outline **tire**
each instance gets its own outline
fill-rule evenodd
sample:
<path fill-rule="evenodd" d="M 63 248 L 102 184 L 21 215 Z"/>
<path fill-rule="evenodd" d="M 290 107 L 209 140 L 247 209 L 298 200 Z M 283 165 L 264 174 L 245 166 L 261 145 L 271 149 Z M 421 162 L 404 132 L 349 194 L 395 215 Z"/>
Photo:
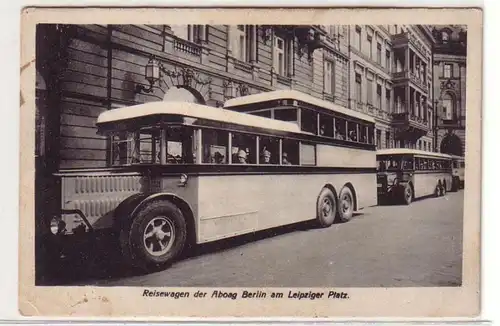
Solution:
<path fill-rule="evenodd" d="M 343 187 L 340 193 L 339 198 L 338 219 L 342 222 L 346 222 L 350 220 L 352 218 L 354 210 L 354 197 L 351 191 L 348 187 Z"/>
<path fill-rule="evenodd" d="M 441 196 L 445 196 L 447 191 L 446 182 L 443 182 L 441 186 L 440 193 Z"/>
<path fill-rule="evenodd" d="M 133 219 L 120 230 L 120 246 L 125 262 L 134 267 L 147 272 L 165 268 L 173 262 L 183 250 L 187 237 L 187 227 L 186 222 L 182 213 L 177 206 L 167 201 L 155 201 L 147 204 L 137 212 Z"/>
<path fill-rule="evenodd" d="M 457 192 L 459 190 L 460 186 L 460 182 L 459 178 L 455 177 L 453 177 L 452 182 L 452 186 L 450 190 L 452 192 Z"/>
<path fill-rule="evenodd" d="M 319 226 L 325 228 L 330 226 L 334 223 L 336 214 L 337 206 L 337 201 L 335 195 L 331 190 L 327 188 L 323 188 L 318 198 L 317 205 L 317 216 L 316 221 Z"/>
<path fill-rule="evenodd" d="M 401 190 L 401 200 L 404 205 L 409 205 L 412 203 L 413 197 L 414 195 L 413 190 L 410 184 L 406 184 Z"/>

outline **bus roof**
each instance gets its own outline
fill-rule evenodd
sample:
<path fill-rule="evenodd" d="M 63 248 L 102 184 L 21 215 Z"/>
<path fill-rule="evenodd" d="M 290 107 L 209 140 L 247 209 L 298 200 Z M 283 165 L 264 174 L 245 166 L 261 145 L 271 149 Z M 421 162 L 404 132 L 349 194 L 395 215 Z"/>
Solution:
<path fill-rule="evenodd" d="M 422 156 L 436 158 L 445 158 L 450 159 L 451 157 L 450 155 L 442 153 L 430 152 L 421 150 L 404 148 L 391 148 L 389 149 L 383 149 L 377 150 L 376 155 L 407 155 Z"/>
<path fill-rule="evenodd" d="M 301 133 L 300 129 L 297 124 L 243 113 L 187 102 L 169 102 L 160 101 L 156 102 L 152 102 L 109 110 L 102 113 L 98 116 L 97 125 L 109 124 L 126 120 L 136 119 L 148 116 L 163 115 L 168 115 L 179 116 L 216 121 L 239 125 L 286 132 Z"/>
<path fill-rule="evenodd" d="M 269 101 L 282 100 L 287 99 L 300 101 L 346 115 L 352 117 L 373 123 L 375 122 L 374 118 L 366 114 L 349 109 L 341 106 L 312 96 L 295 90 L 277 90 L 275 91 L 263 92 L 231 99 L 225 102 L 224 107 L 226 108 L 247 105 Z"/>

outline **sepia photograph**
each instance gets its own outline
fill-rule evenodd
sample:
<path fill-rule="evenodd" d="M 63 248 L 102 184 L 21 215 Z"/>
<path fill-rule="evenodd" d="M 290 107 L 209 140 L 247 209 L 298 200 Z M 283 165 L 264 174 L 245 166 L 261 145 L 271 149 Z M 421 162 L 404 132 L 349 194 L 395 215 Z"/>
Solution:
<path fill-rule="evenodd" d="M 458 10 L 461 18 L 471 14 L 477 20 L 454 18 L 452 12 L 429 11 L 429 19 L 370 19 L 370 9 L 350 12 L 353 21 L 329 18 L 298 20 L 297 25 L 276 24 L 279 20 L 250 19 L 242 15 L 247 9 L 236 10 L 245 18 L 202 20 L 190 10 L 184 23 L 171 8 L 163 20 L 159 14 L 147 24 L 136 24 L 137 19 L 97 19 L 94 25 L 83 15 L 80 23 L 63 18 L 62 10 L 46 17 L 60 17 L 61 23 L 38 18 L 29 24 L 34 58 L 22 58 L 31 72 L 21 96 L 30 130 L 25 135 L 26 179 L 32 192 L 20 194 L 32 205 L 21 217 L 21 234 L 28 231 L 30 242 L 20 239 L 20 246 L 31 246 L 19 262 L 29 267 L 29 287 L 54 295 L 69 288 L 93 294 L 96 301 L 105 306 L 112 298 L 95 294 L 99 291 L 134 289 L 127 306 L 148 297 L 163 298 L 165 305 L 209 302 L 218 307 L 232 301 L 261 302 L 253 308 L 274 316 L 274 312 L 261 307 L 269 300 L 286 307 L 293 299 L 324 306 L 327 315 L 333 300 L 356 304 L 351 288 L 363 291 L 420 289 L 455 295 L 469 287 L 470 311 L 478 311 L 479 271 L 479 209 L 472 205 L 467 215 L 463 204 L 479 201 L 479 173 L 468 172 L 480 163 L 480 62 L 471 73 L 471 39 L 480 51 L 481 11 Z M 72 308 L 89 302 L 88 295 L 74 297 Z M 363 302 L 377 302 L 376 297 L 365 292 Z M 31 9 L 34 17 L 42 17 L 43 9 Z M 358 316 L 354 307 L 345 306 L 347 313 Z M 402 10 L 403 17 L 411 17 L 412 9 Z M 468 266 L 464 248 L 469 244 Z M 398 300 L 415 300 L 408 294 Z M 79 11 L 66 10 L 75 18 Z M 288 24 L 297 13 L 290 11 Z"/>

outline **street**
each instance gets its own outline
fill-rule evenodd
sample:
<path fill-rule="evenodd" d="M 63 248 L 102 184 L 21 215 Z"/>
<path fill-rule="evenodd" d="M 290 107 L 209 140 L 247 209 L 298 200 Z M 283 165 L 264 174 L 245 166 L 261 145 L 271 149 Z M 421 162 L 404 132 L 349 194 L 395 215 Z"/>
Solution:
<path fill-rule="evenodd" d="M 197 247 L 191 254 L 172 265 L 168 270 L 145 275 L 129 275 L 120 268 L 109 267 L 113 260 L 108 257 L 99 260 L 94 259 L 88 275 L 72 279 L 67 273 L 63 284 L 111 286 L 190 286 L 261 287 L 401 287 L 424 286 L 457 286 L 461 284 L 462 263 L 463 192 L 449 193 L 444 197 L 417 200 L 409 206 L 382 206 L 370 207 L 346 223 L 338 223 L 326 229 L 312 228 L 303 223 Z M 107 263 L 105 267 L 98 265 Z"/>

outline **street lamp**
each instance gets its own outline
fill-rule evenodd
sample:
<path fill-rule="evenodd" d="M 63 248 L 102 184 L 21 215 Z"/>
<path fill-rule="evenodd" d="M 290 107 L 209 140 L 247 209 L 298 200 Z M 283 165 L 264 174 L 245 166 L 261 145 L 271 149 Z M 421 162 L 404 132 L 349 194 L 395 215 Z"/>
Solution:
<path fill-rule="evenodd" d="M 151 93 L 153 89 L 154 84 L 160 79 L 160 63 L 153 57 L 151 57 L 145 67 L 145 78 L 149 83 L 149 88 L 144 87 L 144 85 L 136 85 L 136 87 L 135 92 L 138 93 L 143 92 L 147 93 Z"/>

